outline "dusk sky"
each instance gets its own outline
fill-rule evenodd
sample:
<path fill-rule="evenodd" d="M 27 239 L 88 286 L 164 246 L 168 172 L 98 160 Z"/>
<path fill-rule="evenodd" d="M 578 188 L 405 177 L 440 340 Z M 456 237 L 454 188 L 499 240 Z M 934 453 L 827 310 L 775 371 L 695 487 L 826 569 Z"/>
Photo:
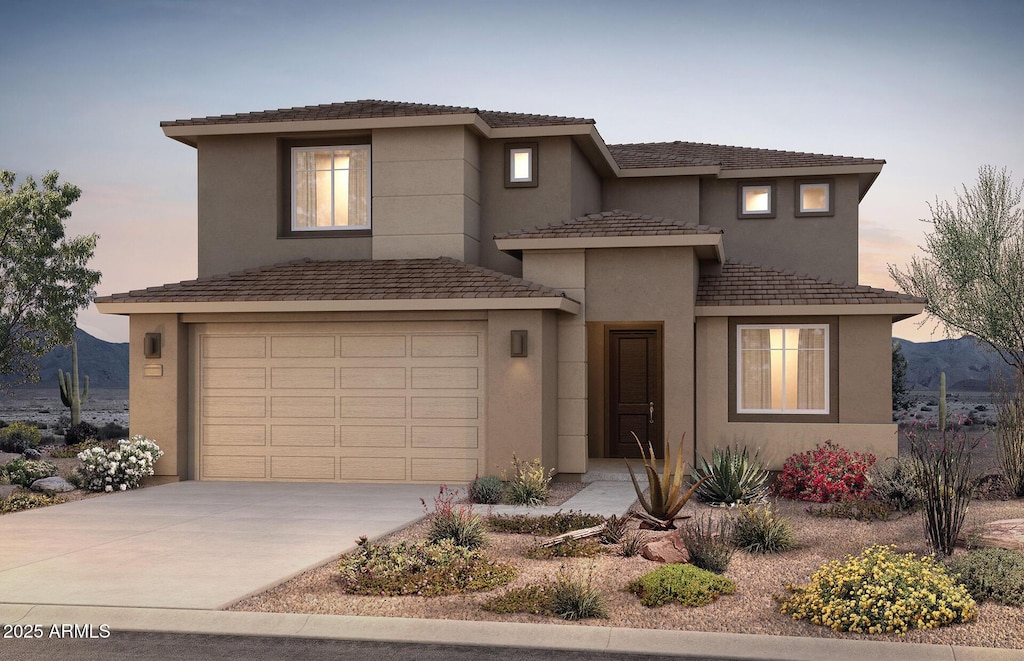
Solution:
<path fill-rule="evenodd" d="M 888 162 L 860 207 L 860 281 L 894 290 L 885 263 L 905 265 L 923 242 L 929 202 L 952 198 L 961 184 L 973 184 L 980 164 L 1009 168 L 1018 182 L 1024 177 L 1024 44 L 1024 4 L 1018 1 L 902 2 L 529 2 L 301 2 L 154 0 L 65 2 L 2 0 L 0 12 L 0 167 L 24 176 L 55 170 L 84 191 L 69 223 L 70 234 L 101 234 L 92 267 L 103 272 L 100 295 L 196 277 L 196 150 L 163 136 L 158 123 L 164 120 L 372 98 L 593 118 L 606 143 L 680 140 L 880 158 Z M 127 341 L 127 318 L 98 314 L 92 307 L 78 317 L 82 329 L 109 341 Z M 909 321 L 895 325 L 893 334 L 920 342 L 942 337 Z"/>

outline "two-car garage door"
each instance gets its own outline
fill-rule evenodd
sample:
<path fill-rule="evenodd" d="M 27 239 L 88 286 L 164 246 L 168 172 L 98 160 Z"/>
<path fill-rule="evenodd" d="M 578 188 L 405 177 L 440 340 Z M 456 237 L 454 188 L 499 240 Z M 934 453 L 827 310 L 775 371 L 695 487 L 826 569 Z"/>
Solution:
<path fill-rule="evenodd" d="M 199 479 L 428 482 L 471 480 L 483 468 L 483 429 L 485 396 L 483 324 L 472 322 L 401 322 L 393 323 L 283 324 L 207 324 L 197 327 L 193 345 L 198 366 L 196 390 L 196 474 Z"/>

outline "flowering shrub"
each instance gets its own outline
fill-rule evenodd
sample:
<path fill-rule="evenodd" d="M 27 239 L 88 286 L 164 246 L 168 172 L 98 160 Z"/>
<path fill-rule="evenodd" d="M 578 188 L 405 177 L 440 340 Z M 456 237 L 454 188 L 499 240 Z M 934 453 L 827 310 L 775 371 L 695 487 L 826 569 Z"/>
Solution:
<path fill-rule="evenodd" d="M 824 445 L 817 445 L 815 449 L 793 455 L 786 460 L 777 481 L 778 494 L 783 497 L 818 502 L 840 501 L 866 498 L 870 491 L 867 471 L 877 461 L 873 454 L 852 452 L 830 441 L 826 441 Z"/>
<path fill-rule="evenodd" d="M 16 492 L 5 499 L 0 501 L 0 513 L 9 513 L 67 502 L 67 498 L 59 495 L 51 495 L 29 492 Z"/>
<path fill-rule="evenodd" d="M 460 491 L 450 489 L 442 484 L 439 488 L 439 493 L 434 498 L 434 512 L 430 513 L 424 500 L 420 498 L 425 513 L 429 514 L 430 526 L 428 538 L 432 544 L 446 539 L 450 540 L 457 546 L 473 549 L 481 548 L 485 543 L 485 527 L 482 517 L 473 512 L 472 505 L 467 506 L 454 504 Z"/>
<path fill-rule="evenodd" d="M 78 457 L 84 464 L 78 469 L 83 487 L 93 491 L 124 491 L 135 488 L 139 485 L 141 478 L 154 474 L 154 463 L 164 454 L 156 443 L 140 435 L 137 435 L 128 440 L 119 440 L 116 448 L 108 451 L 99 446 L 91 448 L 79 453 Z"/>
<path fill-rule="evenodd" d="M 792 595 L 782 601 L 781 611 L 792 615 L 793 619 L 802 619 L 840 631 L 871 633 L 894 632 L 902 636 L 910 628 L 927 629 L 977 619 L 977 605 L 963 585 L 959 585 L 933 557 L 917 558 L 914 554 L 898 555 L 894 546 L 873 545 L 855 558 L 849 556 L 844 564 L 834 560 L 824 565 L 812 576 L 810 584 L 804 587 L 786 586 Z"/>
<path fill-rule="evenodd" d="M 36 480 L 58 475 L 58 469 L 53 463 L 41 460 L 30 460 L 22 458 L 16 458 L 0 468 L 0 476 L 6 476 L 10 483 L 29 488 Z"/>

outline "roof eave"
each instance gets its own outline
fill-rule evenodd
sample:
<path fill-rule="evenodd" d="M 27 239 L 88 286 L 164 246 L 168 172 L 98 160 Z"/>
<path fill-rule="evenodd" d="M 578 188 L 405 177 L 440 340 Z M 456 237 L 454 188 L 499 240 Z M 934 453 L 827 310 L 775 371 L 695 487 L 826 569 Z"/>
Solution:
<path fill-rule="evenodd" d="M 843 316 L 882 315 L 891 317 L 894 323 L 914 316 L 924 311 L 924 303 L 851 303 L 849 304 L 824 304 L 820 305 L 802 304 L 762 305 L 720 305 L 714 306 L 697 304 L 694 314 L 698 317 L 773 316 L 818 316 L 822 315 Z"/>
<path fill-rule="evenodd" d="M 520 238 L 512 237 L 494 240 L 498 249 L 506 252 L 528 250 L 564 250 L 598 248 L 672 247 L 710 247 L 715 248 L 720 260 L 725 256 L 722 247 L 722 234 L 670 234 L 627 236 L 590 236 L 555 238 Z"/>
<path fill-rule="evenodd" d="M 876 176 L 880 173 L 884 164 L 878 163 L 867 164 L 829 165 L 811 166 L 737 169 L 724 169 L 717 176 L 721 179 L 747 179 L 752 178 L 791 177 L 854 174 L 872 174 Z M 862 195 L 867 190 L 863 189 Z"/>

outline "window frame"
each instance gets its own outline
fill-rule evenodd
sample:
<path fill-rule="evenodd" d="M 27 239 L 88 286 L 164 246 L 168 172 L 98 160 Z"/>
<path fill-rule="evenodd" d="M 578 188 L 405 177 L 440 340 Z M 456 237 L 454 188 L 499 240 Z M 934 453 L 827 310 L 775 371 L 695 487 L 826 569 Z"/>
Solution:
<path fill-rule="evenodd" d="M 797 217 L 830 217 L 835 215 L 835 187 L 833 178 L 804 178 L 794 180 L 794 215 Z M 803 206 L 802 186 L 824 185 L 826 189 L 827 208 L 823 210 L 817 209 L 804 211 Z"/>
<path fill-rule="evenodd" d="M 277 140 L 279 184 L 279 207 L 278 238 L 315 239 L 332 237 L 339 238 L 372 237 L 373 195 L 372 177 L 373 161 L 372 143 L 369 134 L 343 136 L 311 139 L 293 139 L 281 138 Z M 364 146 L 368 152 L 367 189 L 367 225 L 361 226 L 294 229 L 295 183 L 295 174 L 293 166 L 293 150 L 298 149 L 349 149 Z"/>
<path fill-rule="evenodd" d="M 746 180 L 737 183 L 737 217 L 741 219 L 772 219 L 776 217 L 777 201 L 777 189 L 775 180 Z M 758 211 L 750 212 L 746 211 L 745 203 L 746 199 L 745 192 L 749 188 L 768 188 L 769 192 L 769 209 L 766 211 Z"/>
<path fill-rule="evenodd" d="M 729 319 L 728 346 L 729 422 L 804 423 L 838 423 L 838 317 L 750 317 Z M 767 328 L 826 328 L 825 367 L 826 409 L 810 411 L 788 410 L 778 412 L 755 409 L 739 409 L 741 388 L 739 329 L 752 327 Z"/>
<path fill-rule="evenodd" d="M 530 188 L 539 186 L 539 144 L 535 142 L 520 142 L 516 143 L 504 143 L 504 188 Z M 513 168 L 512 161 L 516 152 L 520 153 L 525 152 L 530 154 L 530 179 L 513 180 Z"/>

